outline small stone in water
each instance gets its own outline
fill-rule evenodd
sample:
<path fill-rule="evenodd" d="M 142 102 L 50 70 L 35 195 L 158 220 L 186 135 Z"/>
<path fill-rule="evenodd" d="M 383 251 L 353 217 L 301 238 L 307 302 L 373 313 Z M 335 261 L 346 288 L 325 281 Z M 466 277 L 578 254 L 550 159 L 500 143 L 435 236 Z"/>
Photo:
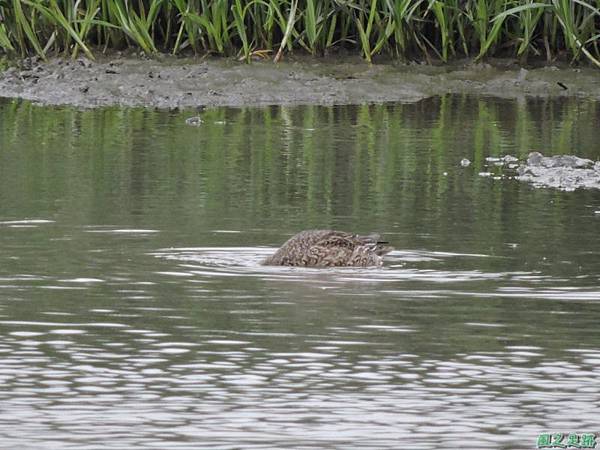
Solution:
<path fill-rule="evenodd" d="M 480 172 L 478 175 L 482 177 L 488 177 L 492 176 L 492 173 L 490 172 Z"/>
<path fill-rule="evenodd" d="M 460 161 L 460 165 L 463 167 L 468 167 L 471 163 L 470 159 L 464 158 Z"/>
<path fill-rule="evenodd" d="M 195 116 L 187 119 L 186 120 L 186 124 L 194 126 L 198 126 L 202 124 L 203 122 L 201 118 L 197 116 Z"/>

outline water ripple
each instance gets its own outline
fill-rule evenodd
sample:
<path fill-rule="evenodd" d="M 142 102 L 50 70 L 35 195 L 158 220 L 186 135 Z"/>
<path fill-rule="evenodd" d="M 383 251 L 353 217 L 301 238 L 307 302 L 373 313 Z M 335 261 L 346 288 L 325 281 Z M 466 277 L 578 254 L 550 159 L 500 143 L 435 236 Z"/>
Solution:
<path fill-rule="evenodd" d="M 35 226 L 43 224 L 54 223 L 54 220 L 42 219 L 24 219 L 20 220 L 16 220 L 0 221 L 0 226 L 4 225 L 13 226 L 17 226 L 21 225 L 28 226 Z"/>
<path fill-rule="evenodd" d="M 485 254 L 457 253 L 421 250 L 397 250 L 388 254 L 384 267 L 354 268 L 307 268 L 262 266 L 261 261 L 276 249 L 263 247 L 186 247 L 159 249 L 149 255 L 174 263 L 170 269 L 155 272 L 158 276 L 183 278 L 194 284 L 213 281 L 217 278 L 253 277 L 272 282 L 312 282 L 314 288 L 335 291 L 336 295 L 371 296 L 375 292 L 365 292 L 365 288 L 370 285 L 383 283 L 386 287 L 379 287 L 376 292 L 401 298 L 437 299 L 451 297 L 462 297 L 552 299 L 590 301 L 600 300 L 600 291 L 596 288 L 586 288 L 564 285 L 569 282 L 569 278 L 559 278 L 544 274 L 539 271 L 487 271 L 479 269 L 458 269 L 454 267 L 457 259 L 469 261 L 476 266 L 479 259 L 499 259 Z M 205 288 L 195 288 L 197 293 L 213 291 Z M 476 290 L 465 289 L 468 285 L 477 286 Z M 457 287 L 446 287 L 450 282 Z"/>

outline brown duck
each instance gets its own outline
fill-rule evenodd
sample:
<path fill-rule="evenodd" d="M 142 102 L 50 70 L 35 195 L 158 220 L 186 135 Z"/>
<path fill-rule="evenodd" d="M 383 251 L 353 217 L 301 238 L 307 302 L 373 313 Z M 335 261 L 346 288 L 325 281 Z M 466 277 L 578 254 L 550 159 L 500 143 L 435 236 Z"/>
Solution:
<path fill-rule="evenodd" d="M 394 249 L 381 240 L 379 235 L 375 234 L 363 236 L 341 231 L 327 230 L 307 230 L 297 234 L 284 243 L 276 253 L 263 261 L 262 265 L 324 267 L 335 266 L 363 267 L 370 266 L 380 266 L 383 262 L 382 256 Z"/>

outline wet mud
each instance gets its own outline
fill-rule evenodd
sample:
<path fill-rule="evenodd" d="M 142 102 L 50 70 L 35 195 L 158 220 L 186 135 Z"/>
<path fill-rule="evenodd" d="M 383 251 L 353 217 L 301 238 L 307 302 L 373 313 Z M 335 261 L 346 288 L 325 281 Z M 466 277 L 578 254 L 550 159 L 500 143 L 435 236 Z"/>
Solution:
<path fill-rule="evenodd" d="M 69 105 L 86 108 L 117 105 L 165 108 L 188 108 L 209 106 L 248 106 L 317 104 L 322 105 L 397 102 L 414 102 L 432 96 L 447 93 L 466 93 L 511 98 L 530 96 L 544 97 L 577 96 L 600 99 L 600 85 L 597 81 L 598 71 L 590 68 L 584 69 L 545 67 L 527 70 L 506 62 L 491 64 L 456 63 L 440 66 L 386 62 L 369 65 L 358 57 L 321 58 L 299 57 L 275 64 L 271 61 L 254 61 L 249 64 L 226 58 L 178 58 L 165 56 L 150 60 L 131 55 L 125 57 L 119 54 L 93 61 L 82 58 L 77 60 L 53 59 L 45 63 L 33 58 L 0 73 L 0 96 L 25 99 L 45 105 Z"/>

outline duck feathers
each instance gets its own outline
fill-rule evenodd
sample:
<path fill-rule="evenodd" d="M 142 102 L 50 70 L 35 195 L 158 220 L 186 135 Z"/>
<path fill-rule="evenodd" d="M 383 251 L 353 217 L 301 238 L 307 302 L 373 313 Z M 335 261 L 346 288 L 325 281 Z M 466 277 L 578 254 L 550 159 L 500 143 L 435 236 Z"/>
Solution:
<path fill-rule="evenodd" d="M 346 232 L 333 230 L 307 230 L 299 233 L 291 238 L 273 255 L 263 261 L 263 265 L 299 266 L 324 267 L 333 266 L 348 266 L 355 267 L 378 266 L 383 263 L 382 256 L 391 251 L 391 247 L 376 234 L 364 236 Z"/>

